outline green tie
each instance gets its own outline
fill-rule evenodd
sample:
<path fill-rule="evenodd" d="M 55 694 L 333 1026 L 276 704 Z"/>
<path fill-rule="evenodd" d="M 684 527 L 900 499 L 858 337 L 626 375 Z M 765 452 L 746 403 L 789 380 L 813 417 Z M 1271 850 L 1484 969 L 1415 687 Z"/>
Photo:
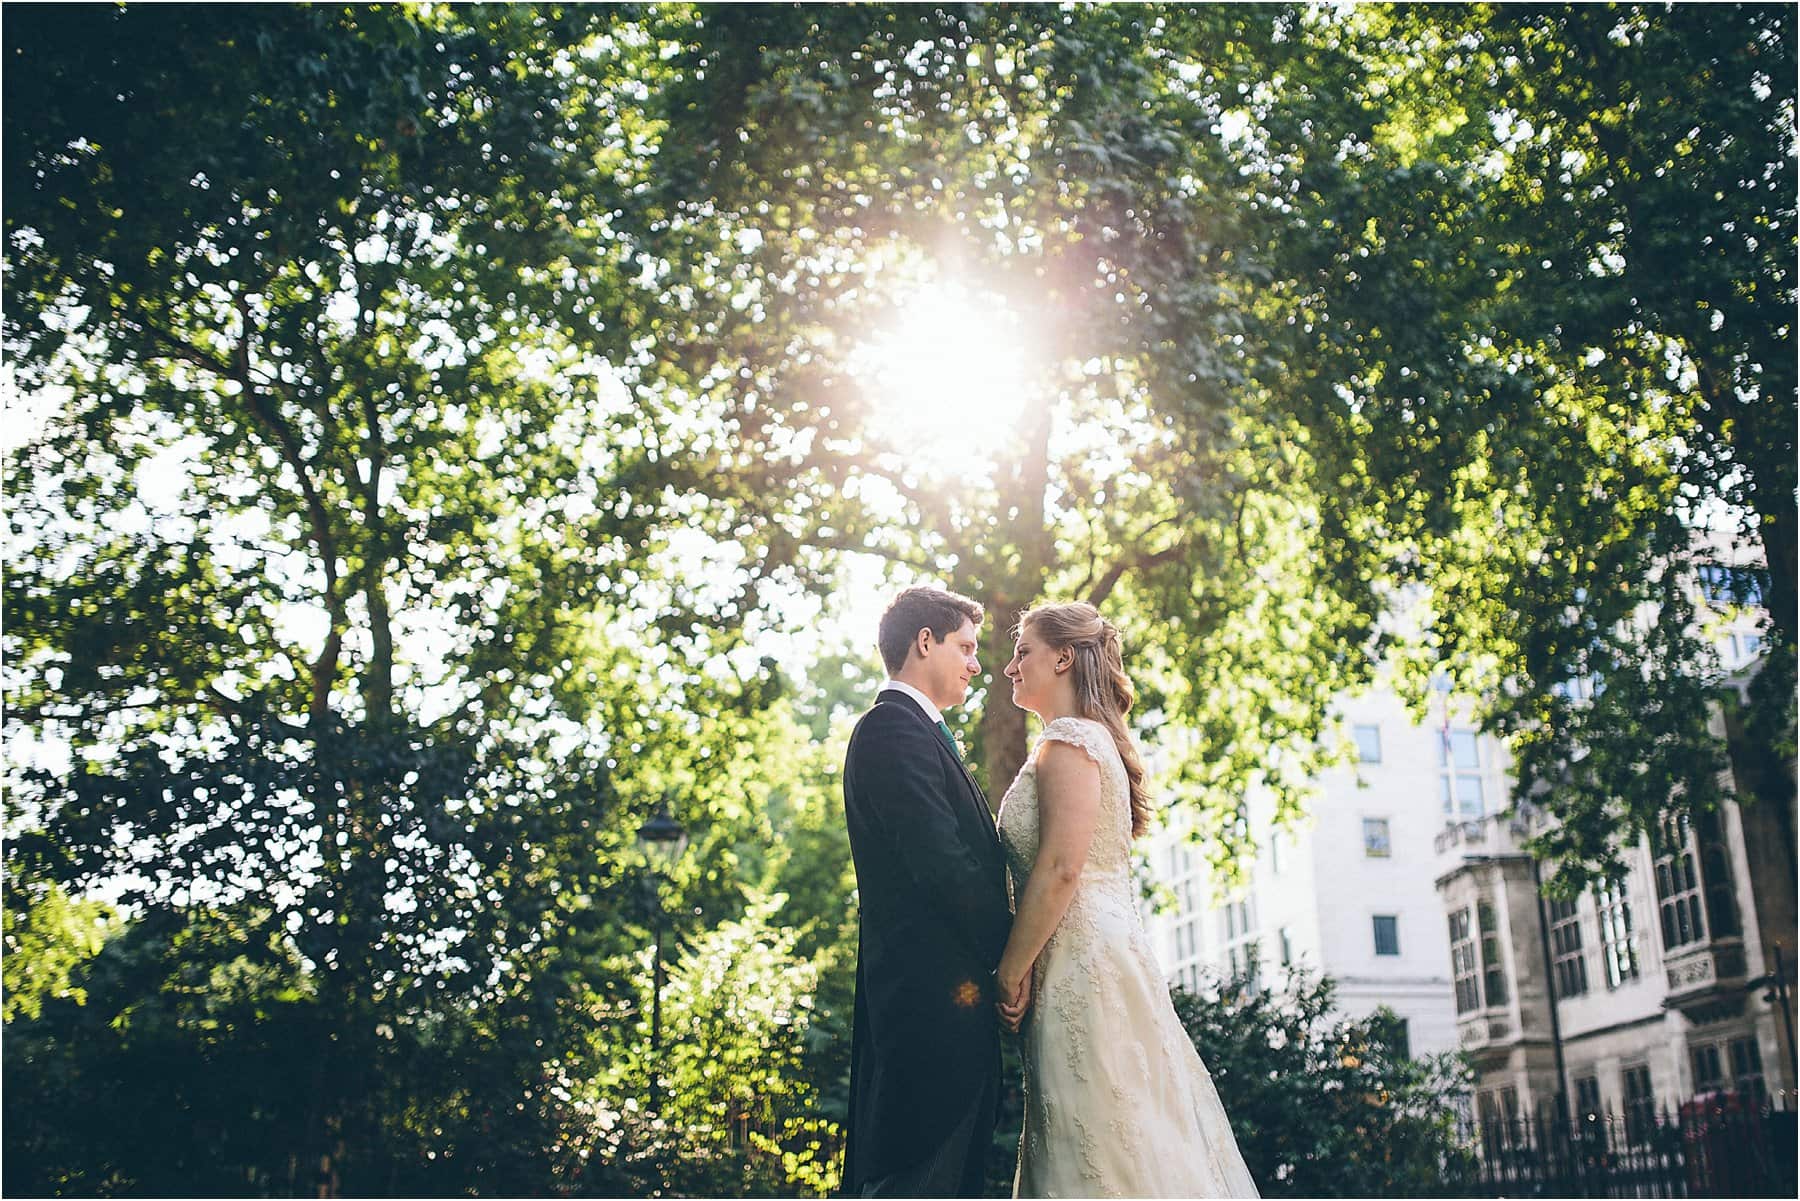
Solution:
<path fill-rule="evenodd" d="M 960 762 L 961 758 L 955 739 L 946 723 L 940 719 L 935 725 L 942 735 L 946 743 Z"/>

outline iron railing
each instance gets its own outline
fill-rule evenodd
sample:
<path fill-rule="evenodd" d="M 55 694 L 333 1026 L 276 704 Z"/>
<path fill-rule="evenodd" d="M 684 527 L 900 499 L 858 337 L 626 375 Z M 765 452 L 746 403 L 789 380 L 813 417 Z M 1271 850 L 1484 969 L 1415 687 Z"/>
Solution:
<path fill-rule="evenodd" d="M 1472 1164 L 1446 1183 L 1448 1192 L 1466 1196 L 1659 1197 L 1792 1197 L 1796 1195 L 1795 1111 L 1785 1095 L 1774 1104 L 1712 1092 L 1671 1109 L 1637 1111 L 1630 1114 L 1590 1113 L 1565 1121 L 1526 1117 L 1459 1123 L 1465 1142 L 1475 1152 Z"/>

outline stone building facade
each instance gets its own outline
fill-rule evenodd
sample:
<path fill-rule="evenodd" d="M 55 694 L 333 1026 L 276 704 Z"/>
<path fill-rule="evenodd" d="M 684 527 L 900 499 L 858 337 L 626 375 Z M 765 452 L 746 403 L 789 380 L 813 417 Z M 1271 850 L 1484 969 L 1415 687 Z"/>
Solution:
<path fill-rule="evenodd" d="M 1511 808 L 1512 779 L 1505 751 L 1441 693 L 1422 723 L 1391 692 L 1378 690 L 1340 703 L 1358 761 L 1326 774 L 1304 830 L 1276 832 L 1268 798 L 1249 795 L 1241 813 L 1259 850 L 1241 890 L 1219 890 L 1179 811 L 1145 843 L 1145 868 L 1173 902 L 1146 909 L 1146 919 L 1170 980 L 1192 987 L 1205 971 L 1251 970 L 1273 986 L 1290 964 L 1322 971 L 1338 980 L 1340 1009 L 1357 1016 L 1385 1004 L 1405 1019 L 1414 1052 L 1464 1049 L 1477 1067 L 1476 1112 L 1491 1118 L 1554 1113 L 1560 1071 L 1570 1110 L 1640 1115 L 1725 1087 L 1789 1103 L 1794 1097 L 1795 837 L 1780 815 L 1732 802 L 1701 822 L 1670 825 L 1660 854 L 1646 839 L 1634 850 L 1628 876 L 1617 888 L 1588 892 L 1570 905 L 1539 900 L 1542 869 L 1522 848 L 1541 815 Z M 1760 662 L 1762 616 L 1729 603 L 1701 569 L 1695 587 L 1712 608 L 1707 633 L 1739 688 Z M 1787 984 L 1786 1018 L 1771 989 L 1779 957 Z"/>
<path fill-rule="evenodd" d="M 1416 1054 L 1452 1050 L 1458 1045 L 1449 971 L 1449 950 L 1434 882 L 1438 867 L 1434 839 L 1447 820 L 1480 817 L 1505 804 L 1509 782 L 1503 747 L 1454 713 L 1446 719 L 1441 696 L 1426 722 L 1417 721 L 1393 692 L 1378 691 L 1342 702 L 1341 712 L 1356 749 L 1355 762 L 1324 774 L 1306 825 L 1295 832 L 1275 830 L 1270 799 L 1252 793 L 1242 812 L 1258 851 L 1242 889 L 1227 891 L 1217 887 L 1179 809 L 1146 841 L 1147 868 L 1173 901 L 1145 918 L 1171 981 L 1193 987 L 1204 973 L 1252 970 L 1260 983 L 1279 988 L 1289 967 L 1299 966 L 1334 977 L 1340 1012 L 1360 1017 L 1386 1005 L 1405 1021 L 1409 1046 Z"/>
<path fill-rule="evenodd" d="M 1450 824 L 1435 838 L 1453 981 L 1458 1044 L 1471 1055 L 1478 1075 L 1475 1107 L 1483 1120 L 1554 1117 L 1560 1089 L 1571 1114 L 1611 1113 L 1638 1130 L 1657 1109 L 1672 1108 L 1701 1093 L 1724 1090 L 1789 1106 L 1795 1095 L 1792 993 L 1796 910 L 1793 838 L 1773 812 L 1729 801 L 1715 814 L 1666 822 L 1656 839 L 1644 838 L 1629 852 L 1627 877 L 1615 886 L 1590 889 L 1573 902 L 1557 903 L 1541 897 L 1542 867 L 1523 850 L 1543 815 L 1526 809 Z M 1774 988 L 1777 975 L 1785 978 L 1785 997 Z"/>

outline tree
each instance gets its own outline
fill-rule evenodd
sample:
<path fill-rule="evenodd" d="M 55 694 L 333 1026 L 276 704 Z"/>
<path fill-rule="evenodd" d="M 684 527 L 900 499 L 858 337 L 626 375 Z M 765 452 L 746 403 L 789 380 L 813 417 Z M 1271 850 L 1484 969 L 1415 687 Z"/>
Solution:
<path fill-rule="evenodd" d="M 599 1133 L 594 1160 L 633 1193 L 665 1188 L 679 1195 L 830 1195 L 838 1186 L 841 1127 L 817 1114 L 819 1095 L 805 1068 L 818 968 L 797 952 L 797 929 L 776 923 L 783 899 L 778 895 L 750 905 L 743 916 L 694 935 L 669 976 L 664 999 L 665 1038 L 659 1051 L 649 1045 L 647 1028 L 640 1026 L 627 1044 L 608 1047 L 603 1073 L 582 1085 L 609 1116 Z M 637 976 L 642 987 L 650 986 L 647 960 Z M 660 1091 L 644 1087 L 652 1073 L 663 1082 Z"/>
<path fill-rule="evenodd" d="M 33 879 L 26 859 L 15 857 L 6 864 L 4 919 L 4 959 L 0 959 L 0 969 L 4 974 L 4 1020 L 39 1017 L 47 1000 L 67 998 L 84 1001 L 84 992 L 76 981 L 81 966 L 101 949 L 119 917 L 111 907 L 97 900 L 76 898 L 54 880 Z"/>
<path fill-rule="evenodd" d="M 430 1182 L 528 1191 L 567 1183 L 585 1116 L 542 1099 L 593 1062 L 595 1023 L 638 1020 L 632 957 L 645 943 L 631 831 L 667 795 L 697 835 L 669 890 L 698 939 L 765 887 L 789 893 L 802 957 L 841 961 L 843 859 L 815 795 L 830 782 L 781 713 L 782 680 L 747 642 L 784 593 L 828 588 L 842 555 L 869 554 L 981 596 L 995 645 L 1019 608 L 1046 594 L 1102 601 L 1129 633 L 1145 724 L 1193 727 L 1178 786 L 1229 859 L 1243 790 L 1268 786 L 1290 818 L 1333 748 L 1332 701 L 1392 662 L 1417 700 L 1440 668 L 1519 752 L 1521 788 L 1557 810 L 1558 882 L 1615 868 L 1617 842 L 1675 803 L 1704 809 L 1723 761 L 1702 720 L 1716 678 L 1698 651 L 1684 567 L 1707 507 L 1754 517 L 1775 638 L 1751 708 L 1728 721 L 1740 781 L 1792 808 L 1792 13 L 1771 9 L 1297 9 L 1273 6 L 674 6 L 20 10 L 6 26 L 4 335 L 15 387 L 49 411 L 9 467 L 7 833 L 36 907 L 8 924 L 62 943 L 56 900 L 110 878 L 133 929 L 179 939 L 207 969 L 257 962 L 306 1055 L 294 1144 L 330 1187 L 379 1189 L 397 1162 L 442 1164 Z M 882 330 L 946 298 L 1032 345 L 1014 374 L 1020 407 L 973 463 L 936 458 L 968 418 L 895 412 Z M 153 956 L 89 1012 L 72 1001 L 115 961 L 52 963 L 40 1016 L 13 1012 L 8 1048 L 131 1011 L 182 969 Z M 1003 696 L 980 695 L 973 738 L 995 792 L 1023 759 L 1024 718 Z M 156 1054 L 212 1045 L 211 1014 L 175 1006 Z"/>
<path fill-rule="evenodd" d="M 1269 394 L 1291 405 L 1326 488 L 1318 503 L 1365 545 L 1326 547 L 1344 567 L 1415 603 L 1416 634 L 1392 640 L 1416 701 L 1432 669 L 1444 669 L 1517 756 L 1518 796 L 1548 806 L 1560 820 L 1537 842 L 1572 888 L 1621 870 L 1620 850 L 1672 808 L 1709 809 L 1725 759 L 1706 727 L 1719 664 L 1702 639 L 1692 571 L 1714 557 L 1706 527 L 1740 527 L 1769 571 L 1761 589 L 1743 572 L 1735 600 L 1766 603 L 1772 641 L 1734 750 L 1739 784 L 1792 821 L 1794 474 L 1792 13 L 1754 6 L 1661 10 L 1629 6 L 1556 9 L 1362 10 L 1341 22 L 1313 14 L 1270 62 L 1286 86 L 1245 106 L 1247 158 L 1269 217 L 1264 255 L 1277 281 L 1257 340 L 1287 338 Z"/>
<path fill-rule="evenodd" d="M 992 648 L 1022 607 L 1049 593 L 1106 602 L 1133 633 L 1149 709 L 1206 731 L 1186 780 L 1222 832 L 1246 783 L 1258 779 L 1293 804 L 1329 750 L 1317 737 L 1334 693 L 1368 677 L 1369 606 L 1309 552 L 1307 466 L 1283 430 L 1241 401 L 1238 332 L 1263 268 L 1244 254 L 1227 147 L 1204 129 L 1219 116 L 1219 97 L 1177 87 L 1170 55 L 1179 36 L 1226 50 L 1221 70 L 1230 81 L 1252 79 L 1267 17 L 1254 10 L 1082 10 L 917 6 L 901 9 L 657 9 L 652 26 L 667 66 L 655 90 L 659 212 L 643 236 L 665 287 L 656 361 L 631 381 L 706 412 L 707 505 L 699 519 L 743 568 L 740 608 L 751 609 L 769 586 L 819 586 L 841 553 L 880 555 L 911 574 L 941 574 L 988 605 Z M 982 462 L 950 468 L 915 449 L 956 438 L 956 417 L 922 433 L 883 409 L 881 367 L 858 366 L 861 349 L 920 300 L 917 288 L 953 285 L 1008 322 L 1033 349 L 1018 418 Z M 983 694 L 973 738 L 991 790 L 1003 788 L 1025 755 L 1024 715 L 1002 695 Z"/>
<path fill-rule="evenodd" d="M 233 915 L 225 946 L 290 948 L 313 993 L 293 1031 L 294 1070 L 262 1077 L 302 1099 L 297 1125 L 270 1129 L 302 1163 L 302 1188 L 378 1190 L 384 1185 L 383 1081 L 406 1080 L 428 1047 L 482 1061 L 499 1122 L 512 1122 L 547 1057 L 536 1036 L 567 1028 L 581 989 L 617 989 L 595 968 L 633 940 L 618 852 L 653 799 L 614 789 L 607 764 L 616 732 L 595 726 L 594 617 L 613 590 L 630 590 L 649 553 L 650 508 L 629 498 L 659 476 L 651 423 L 569 360 L 572 325 L 603 331 L 627 354 L 626 245 L 596 237 L 630 182 L 596 174 L 618 97 L 583 90 L 566 70 L 598 14 L 525 9 L 208 11 L 111 6 L 66 13 L 24 9 L 7 26 L 5 334 L 21 386 L 67 400 L 9 461 L 13 502 L 6 641 L 9 722 L 45 752 L 10 766 L 9 827 L 43 829 L 43 870 L 72 893 L 111 878 L 139 929 L 181 929 L 209 910 Z M 442 1077 L 418 1084 L 426 1108 L 460 1104 Z M 624 628 L 604 631 L 627 648 L 644 635 Z"/>
<path fill-rule="evenodd" d="M 1539 844 L 1580 878 L 1617 870 L 1617 848 L 1670 806 L 1709 807 L 1723 759 L 1703 717 L 1715 685 L 1686 574 L 1714 509 L 1750 522 L 1776 575 L 1792 562 L 1791 179 L 1791 17 L 1777 9 L 1323 10 L 1186 7 L 1062 11 L 920 5 L 901 11 L 659 9 L 661 211 L 644 236 L 669 284 L 655 385 L 708 411 L 730 436 L 710 443 L 710 530 L 742 555 L 746 608 L 769 581 L 821 579 L 834 552 L 875 554 L 978 595 L 1003 631 L 1019 607 L 1044 594 L 1104 600 L 1130 630 L 1151 716 L 1199 730 L 1179 790 L 1203 806 L 1202 830 L 1233 845 L 1230 819 L 1246 786 L 1269 786 L 1290 818 L 1330 746 L 1331 700 L 1390 662 L 1421 709 L 1438 670 L 1517 751 L 1520 789 L 1563 819 Z M 882 427 L 882 378 L 857 353 L 928 281 L 949 279 L 1039 341 L 1012 438 L 973 469 L 934 470 L 924 429 Z M 1755 779 L 1791 809 L 1791 595 L 1769 586 L 1775 647 L 1745 725 Z M 981 697 L 979 739 L 991 787 L 1003 787 L 1024 755 L 1024 719 L 1003 697 Z M 1595 677 L 1607 681 L 1597 704 L 1570 699 Z"/>

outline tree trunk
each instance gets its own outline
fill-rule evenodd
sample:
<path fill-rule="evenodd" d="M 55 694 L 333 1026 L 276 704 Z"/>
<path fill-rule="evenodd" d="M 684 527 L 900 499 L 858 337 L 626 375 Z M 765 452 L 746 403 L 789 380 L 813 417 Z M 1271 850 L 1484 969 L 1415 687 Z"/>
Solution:
<path fill-rule="evenodd" d="M 997 813 L 1003 794 L 1024 763 L 1027 744 L 1026 713 L 1011 701 L 1009 684 L 997 667 L 991 669 L 987 697 L 981 716 L 981 724 L 987 799 L 990 807 Z M 988 611 L 990 619 L 1003 641 L 1021 609 L 1017 604 L 1003 599 L 994 599 Z M 1010 644 L 994 653 L 1001 664 L 1011 657 Z"/>
<path fill-rule="evenodd" d="M 1761 537 L 1767 571 L 1767 588 L 1764 599 L 1771 617 L 1771 638 L 1790 647 L 1795 646 L 1796 632 L 1796 533 L 1797 517 L 1791 494 L 1783 495 L 1778 490 L 1759 488 L 1756 493 Z"/>
<path fill-rule="evenodd" d="M 1011 658 L 1011 631 L 1022 611 L 1042 598 L 1052 559 L 1053 535 L 1046 522 L 1046 496 L 1049 480 L 1049 446 L 1053 420 L 1053 399 L 1045 394 L 1041 403 L 1027 407 L 1026 447 L 1017 465 L 1011 488 L 1001 490 L 1000 513 L 1012 513 L 1010 543 L 1018 548 L 1016 566 L 1004 575 L 1005 583 L 991 592 L 985 603 L 989 624 L 988 645 L 992 648 L 988 692 L 981 719 L 986 785 L 990 806 L 997 808 L 1004 793 L 1024 763 L 1027 751 L 1026 713 L 1011 702 L 1009 684 L 997 666 Z M 1005 570 L 1001 564 L 994 563 L 996 574 Z"/>

